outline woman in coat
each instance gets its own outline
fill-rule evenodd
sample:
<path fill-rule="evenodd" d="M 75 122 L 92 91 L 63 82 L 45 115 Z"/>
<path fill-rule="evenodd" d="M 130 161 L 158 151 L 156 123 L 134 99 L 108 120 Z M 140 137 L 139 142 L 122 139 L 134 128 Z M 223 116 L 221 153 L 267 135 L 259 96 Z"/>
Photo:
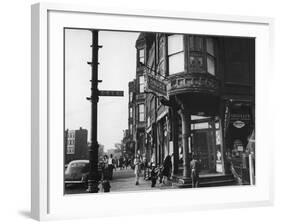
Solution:
<path fill-rule="evenodd" d="M 169 180 L 171 175 L 172 165 L 171 156 L 169 155 L 167 155 L 163 163 L 163 168 L 162 175 L 164 178 L 163 183 Z"/>

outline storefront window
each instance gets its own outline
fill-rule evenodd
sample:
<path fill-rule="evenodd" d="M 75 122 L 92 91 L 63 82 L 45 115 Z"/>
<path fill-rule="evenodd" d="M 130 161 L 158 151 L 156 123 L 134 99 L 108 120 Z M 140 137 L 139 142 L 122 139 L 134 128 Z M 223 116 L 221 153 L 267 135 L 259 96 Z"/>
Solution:
<path fill-rule="evenodd" d="M 169 36 L 168 37 L 168 53 L 169 71 L 169 75 L 170 75 L 182 72 L 184 71 L 184 54 L 183 39 L 183 35 L 171 35 Z"/>

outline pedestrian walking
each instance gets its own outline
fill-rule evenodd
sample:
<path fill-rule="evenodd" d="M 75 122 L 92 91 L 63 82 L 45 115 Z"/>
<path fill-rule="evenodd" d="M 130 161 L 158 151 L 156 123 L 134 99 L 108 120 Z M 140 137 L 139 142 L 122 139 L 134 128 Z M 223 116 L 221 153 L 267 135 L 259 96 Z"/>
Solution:
<path fill-rule="evenodd" d="M 122 155 L 119 159 L 119 166 L 120 170 L 123 169 L 123 159 Z"/>
<path fill-rule="evenodd" d="M 154 162 L 151 166 L 151 178 L 150 176 L 151 180 L 151 187 L 155 187 L 158 177 L 158 173 L 159 171 L 156 166 Z"/>
<path fill-rule="evenodd" d="M 114 169 L 113 160 L 113 156 L 111 153 L 110 156 L 108 160 L 108 165 L 109 175 L 109 179 L 112 180 L 113 174 L 113 167 Z"/>
<path fill-rule="evenodd" d="M 143 180 L 147 180 L 148 178 L 148 170 L 149 166 L 148 168 L 148 162 L 145 155 L 144 154 L 142 164 L 144 172 L 143 178 L 145 179 Z"/>
<path fill-rule="evenodd" d="M 194 155 L 192 155 L 192 159 L 190 163 L 191 173 L 192 187 L 195 188 L 199 187 L 199 175 L 201 167 L 201 166 L 198 156 Z"/>
<path fill-rule="evenodd" d="M 110 175 L 108 164 L 108 162 L 109 160 L 107 155 L 104 155 L 102 162 L 102 180 L 101 182 L 103 189 L 104 192 L 110 192 L 110 188 L 111 188 L 109 181 Z"/>
<path fill-rule="evenodd" d="M 151 172 L 150 176 L 151 180 L 151 187 L 155 187 L 158 177 L 158 170 L 156 166 L 155 154 L 153 153 L 151 157 L 150 163 L 151 165 Z"/>
<path fill-rule="evenodd" d="M 125 164 L 126 170 L 130 164 L 130 162 L 128 158 L 126 156 L 125 160 Z"/>
<path fill-rule="evenodd" d="M 113 162 L 113 167 L 116 172 L 116 170 L 118 161 L 116 157 L 114 157 Z"/>
<path fill-rule="evenodd" d="M 171 156 L 169 155 L 168 154 L 164 160 L 163 165 L 162 175 L 163 177 L 163 184 L 167 184 L 170 179 L 171 174 L 172 166 Z"/>
<path fill-rule="evenodd" d="M 139 185 L 139 178 L 141 173 L 141 169 L 142 159 L 140 153 L 140 151 L 138 150 L 134 160 L 135 171 L 134 169 L 135 177 L 135 181 L 136 185 Z"/>
<path fill-rule="evenodd" d="M 102 165 L 102 173 L 103 179 L 104 179 L 108 180 L 109 178 L 109 174 L 108 169 L 109 171 L 108 166 L 108 156 L 106 155 L 103 156 Z"/>

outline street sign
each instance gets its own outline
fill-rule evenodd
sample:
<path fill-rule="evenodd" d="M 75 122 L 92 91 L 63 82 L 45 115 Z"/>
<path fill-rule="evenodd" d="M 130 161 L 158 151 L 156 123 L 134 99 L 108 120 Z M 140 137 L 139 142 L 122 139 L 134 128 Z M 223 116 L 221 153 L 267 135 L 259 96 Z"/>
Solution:
<path fill-rule="evenodd" d="M 103 91 L 99 91 L 99 96 L 124 96 L 124 91 L 120 91 L 106 90 L 101 90 Z"/>
<path fill-rule="evenodd" d="M 144 71 L 145 83 L 145 91 L 148 92 L 153 92 L 158 95 L 161 96 L 167 97 L 167 86 L 166 82 L 150 74 L 146 67 Z"/>

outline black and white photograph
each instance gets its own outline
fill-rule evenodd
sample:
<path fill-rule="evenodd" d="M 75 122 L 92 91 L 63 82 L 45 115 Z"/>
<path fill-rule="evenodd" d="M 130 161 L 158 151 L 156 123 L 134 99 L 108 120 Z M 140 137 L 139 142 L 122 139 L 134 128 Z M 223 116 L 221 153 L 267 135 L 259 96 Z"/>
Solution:
<path fill-rule="evenodd" d="M 255 38 L 251 37 L 218 36 L 187 33 L 134 32 L 130 31 L 101 30 L 93 28 L 64 27 L 64 106 L 64 162 L 64 194 L 132 192 L 133 191 L 187 190 L 191 188 L 221 187 L 255 185 Z"/>

